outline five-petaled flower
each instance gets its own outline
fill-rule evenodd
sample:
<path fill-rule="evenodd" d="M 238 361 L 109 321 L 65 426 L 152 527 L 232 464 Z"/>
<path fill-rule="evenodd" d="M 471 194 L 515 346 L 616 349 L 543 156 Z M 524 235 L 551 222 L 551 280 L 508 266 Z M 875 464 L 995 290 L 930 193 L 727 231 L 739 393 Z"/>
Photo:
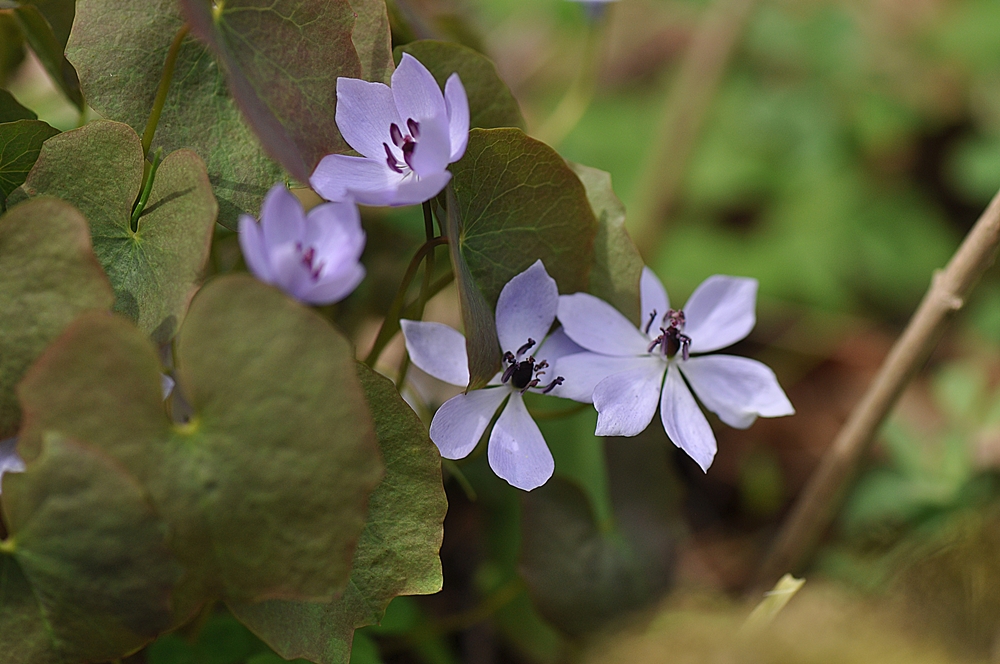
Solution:
<path fill-rule="evenodd" d="M 517 488 L 531 490 L 545 483 L 554 471 L 554 460 L 539 429 L 528 412 L 522 396 L 528 390 L 547 393 L 563 381 L 552 374 L 549 366 L 562 353 L 580 350 L 557 332 L 546 339 L 555 317 L 559 298 L 556 283 L 547 273 L 541 261 L 536 261 L 531 267 L 511 279 L 503 288 L 496 306 L 496 326 L 505 368 L 492 379 L 487 387 L 454 396 L 438 409 L 430 425 L 430 437 L 445 458 L 461 459 L 473 451 L 497 410 L 507 401 L 489 436 L 488 461 L 496 474 Z M 440 323 L 401 320 L 408 352 L 414 364 L 429 374 L 451 384 L 464 387 L 470 382 L 464 335 Z"/>
<path fill-rule="evenodd" d="M 694 356 L 730 346 L 748 335 L 755 323 L 756 280 L 718 275 L 708 278 L 693 293 L 682 310 L 671 309 L 665 289 L 652 271 L 645 267 L 641 279 L 640 298 L 644 321 L 640 330 L 608 303 L 583 292 L 559 297 L 558 316 L 568 337 L 588 351 L 561 358 L 555 368 L 567 381 L 559 395 L 594 404 L 599 414 L 596 435 L 637 436 L 652 420 L 659 402 L 662 423 L 669 438 L 707 471 L 716 453 L 716 441 L 710 426 L 691 393 L 688 384 L 703 404 L 725 423 L 738 428 L 748 428 L 758 416 L 774 417 L 794 414 L 794 410 L 769 367 L 749 358 L 726 355 Z"/>
<path fill-rule="evenodd" d="M 444 95 L 431 73 L 420 62 L 408 54 L 403 54 L 400 64 L 393 74 L 390 87 L 380 83 L 342 77 L 337 80 L 336 122 L 346 142 L 363 156 L 329 155 L 321 160 L 310 179 L 311 186 L 326 200 L 341 201 L 352 197 L 358 204 L 378 206 L 396 206 L 418 204 L 435 196 L 445 187 L 452 175 L 445 168 L 464 154 L 468 140 L 470 116 L 467 96 L 458 75 L 454 73 L 446 80 Z"/>
<path fill-rule="evenodd" d="M 365 270 L 359 261 L 365 245 L 365 237 L 357 207 L 353 202 L 322 204 L 305 213 L 297 198 L 279 183 L 269 191 L 262 205 L 260 226 L 248 215 L 241 216 L 239 224 L 239 240 L 246 263 L 255 276 L 263 282 L 277 286 L 300 301 L 320 305 L 339 301 L 351 293 L 365 276 Z"/>

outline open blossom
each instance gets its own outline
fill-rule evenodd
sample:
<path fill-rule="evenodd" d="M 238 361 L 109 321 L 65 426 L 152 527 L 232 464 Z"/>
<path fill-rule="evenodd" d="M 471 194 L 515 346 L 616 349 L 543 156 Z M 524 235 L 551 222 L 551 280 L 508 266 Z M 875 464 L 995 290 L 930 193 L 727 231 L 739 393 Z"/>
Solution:
<path fill-rule="evenodd" d="M 794 414 L 794 410 L 769 367 L 752 359 L 727 355 L 696 356 L 730 346 L 748 335 L 755 323 L 756 280 L 718 275 L 706 279 L 695 291 L 682 309 L 671 309 L 665 289 L 652 271 L 645 267 L 641 280 L 641 308 L 645 322 L 640 330 L 608 303 L 583 292 L 560 297 L 558 315 L 568 337 L 588 351 L 559 359 L 556 369 L 566 377 L 567 384 L 560 390 L 560 395 L 586 402 L 592 401 L 599 413 L 596 435 L 636 436 L 649 425 L 659 405 L 662 424 L 669 438 L 707 471 L 718 449 L 712 430 L 690 391 L 725 423 L 738 429 L 750 426 L 758 416 L 774 417 Z"/>
<path fill-rule="evenodd" d="M 273 186 L 263 201 L 260 225 L 244 214 L 239 221 L 239 242 L 248 267 L 257 278 L 264 282 L 278 287 L 296 299 L 311 304 L 329 304 L 343 299 L 353 291 L 365 276 L 365 268 L 359 263 L 366 241 L 357 206 L 351 202 L 322 204 L 305 213 L 298 199 L 281 184 Z"/>
<path fill-rule="evenodd" d="M 416 58 L 404 53 L 399 66 L 392 75 L 390 87 L 380 83 L 342 77 L 337 80 L 336 122 L 345 141 L 363 156 L 329 155 L 321 160 L 310 179 L 311 186 L 326 200 L 341 201 L 351 197 L 359 204 L 378 206 L 394 206 L 418 204 L 439 194 L 452 176 L 445 168 L 464 154 L 468 140 L 470 116 L 467 96 L 458 75 L 454 73 L 446 80 L 444 95 L 430 72 Z"/>
<path fill-rule="evenodd" d="M 563 353 L 580 351 L 579 347 L 557 332 L 545 340 L 555 318 L 559 296 L 555 282 L 547 273 L 541 261 L 536 261 L 532 266 L 509 281 L 500 294 L 496 309 L 497 334 L 504 357 L 504 370 L 493 378 L 487 387 L 454 396 L 437 410 L 430 427 L 430 437 L 445 458 L 460 460 L 472 452 L 498 409 L 507 401 L 489 436 L 488 462 L 496 474 L 517 488 L 530 490 L 544 484 L 554 472 L 553 458 L 538 427 L 528 412 L 522 396 L 528 390 L 547 393 L 563 381 L 560 377 L 551 377 L 549 365 Z M 414 364 L 429 374 L 451 384 L 464 387 L 470 382 L 464 336 L 457 331 L 440 323 L 401 320 L 408 352 Z"/>

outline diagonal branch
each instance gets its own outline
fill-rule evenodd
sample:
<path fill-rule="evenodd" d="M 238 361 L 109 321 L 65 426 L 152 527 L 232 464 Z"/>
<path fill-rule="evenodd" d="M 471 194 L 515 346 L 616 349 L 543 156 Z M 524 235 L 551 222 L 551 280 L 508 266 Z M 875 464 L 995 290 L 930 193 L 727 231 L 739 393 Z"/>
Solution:
<path fill-rule="evenodd" d="M 879 428 L 909 381 L 924 363 L 952 317 L 964 304 L 969 293 L 995 259 L 1000 241 L 1000 193 L 998 193 L 978 220 L 944 270 L 935 273 L 930 287 L 908 325 L 888 355 L 871 385 L 838 434 L 795 504 L 759 570 L 755 584 L 759 587 L 770 587 L 781 574 L 798 571 L 836 513 L 861 459 L 870 446 Z"/>

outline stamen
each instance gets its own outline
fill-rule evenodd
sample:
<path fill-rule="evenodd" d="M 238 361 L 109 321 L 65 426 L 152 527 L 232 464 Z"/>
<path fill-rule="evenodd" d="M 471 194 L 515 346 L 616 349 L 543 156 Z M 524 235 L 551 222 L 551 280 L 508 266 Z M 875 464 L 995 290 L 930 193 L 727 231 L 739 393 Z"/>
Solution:
<path fill-rule="evenodd" d="M 413 171 L 413 165 L 411 161 L 412 155 L 416 146 L 416 142 L 406 142 L 402 147 L 403 158 L 407 166 Z"/>
<path fill-rule="evenodd" d="M 419 123 L 411 118 L 407 120 L 407 126 L 411 135 L 413 139 L 418 139 L 420 134 L 419 127 Z"/>
<path fill-rule="evenodd" d="M 398 125 L 392 122 L 389 129 L 391 138 L 394 144 L 398 147 L 402 148 L 405 142 L 405 140 L 400 129 Z"/>
<path fill-rule="evenodd" d="M 529 338 L 526 344 L 525 344 L 519 348 L 516 354 L 516 358 L 519 359 L 523 354 L 534 346 L 536 342 L 533 339 Z"/>
<path fill-rule="evenodd" d="M 387 157 L 387 163 L 390 169 L 400 174 L 404 172 L 400 167 L 395 157 L 391 151 L 387 143 L 383 143 Z"/>
<path fill-rule="evenodd" d="M 556 387 L 564 383 L 564 379 L 562 376 L 558 376 L 548 385 L 542 388 L 542 394 L 547 394 L 553 390 Z"/>
<path fill-rule="evenodd" d="M 647 352 L 651 354 L 656 347 L 664 342 L 664 335 L 660 335 L 654 340 L 650 344 L 647 348 Z M 663 331 L 663 328 L 659 328 Z"/>
<path fill-rule="evenodd" d="M 502 376 L 501 382 L 505 384 L 509 381 L 519 366 L 516 362 L 512 362 L 507 368 L 504 372 Z"/>
<path fill-rule="evenodd" d="M 651 326 L 658 312 L 654 309 L 651 313 L 648 321 L 643 332 L 648 335 Z"/>

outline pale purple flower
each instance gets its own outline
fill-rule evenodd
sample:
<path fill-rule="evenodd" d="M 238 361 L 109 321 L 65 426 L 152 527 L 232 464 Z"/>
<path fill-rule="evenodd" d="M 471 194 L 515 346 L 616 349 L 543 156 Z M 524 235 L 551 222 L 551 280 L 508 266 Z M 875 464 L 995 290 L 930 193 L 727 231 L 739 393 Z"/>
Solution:
<path fill-rule="evenodd" d="M 597 436 L 636 436 L 650 424 L 659 403 L 662 424 L 669 438 L 707 471 L 717 451 L 716 441 L 710 426 L 691 392 L 726 424 L 738 428 L 748 428 L 758 416 L 774 417 L 794 414 L 794 410 L 769 367 L 749 358 L 726 355 L 695 356 L 724 348 L 746 337 L 755 325 L 756 280 L 718 275 L 707 278 L 695 291 L 682 309 L 672 310 L 665 289 L 652 271 L 645 267 L 641 279 L 641 309 L 645 320 L 640 330 L 608 303 L 583 292 L 559 297 L 558 317 L 567 335 L 588 352 L 562 357 L 555 369 L 567 378 L 558 395 L 594 404 L 598 412 Z"/>
<path fill-rule="evenodd" d="M 473 451 L 498 409 L 506 403 L 490 434 L 488 449 L 489 464 L 496 474 L 517 488 L 531 490 L 545 483 L 555 470 L 553 458 L 538 427 L 528 412 L 522 396 L 528 390 L 546 393 L 562 381 L 551 373 L 549 364 L 565 353 L 575 353 L 582 350 L 558 331 L 546 339 L 555 318 L 559 298 L 556 283 L 547 273 L 541 261 L 536 261 L 532 266 L 509 281 L 500 294 L 496 309 L 497 334 L 504 357 L 504 370 L 496 375 L 485 388 L 457 395 L 446 402 L 437 410 L 430 427 L 430 437 L 445 458 L 454 459 L 464 458 Z M 450 384 L 466 387 L 470 378 L 464 337 L 458 331 L 439 323 L 402 320 L 401 325 L 412 363 L 427 373 Z"/>
<path fill-rule="evenodd" d="M 2 476 L 8 472 L 22 472 L 26 469 L 24 463 L 17 452 L 17 438 L 13 437 L 4 440 L 0 440 L 0 484 L 2 484 Z"/>
<path fill-rule="evenodd" d="M 421 203 L 439 194 L 452 177 L 446 166 L 462 157 L 467 145 L 470 117 L 467 96 L 458 75 L 453 73 L 447 80 L 443 94 L 432 74 L 416 58 L 404 53 L 399 66 L 392 75 L 391 88 L 382 83 L 342 77 L 337 80 L 336 122 L 345 141 L 362 156 L 328 155 L 321 160 L 310 179 L 311 186 L 326 200 L 337 201 L 353 198 L 358 204 L 378 206 L 397 206 Z"/>
<path fill-rule="evenodd" d="M 260 225 L 247 215 L 241 216 L 239 224 L 239 240 L 248 268 L 261 281 L 276 286 L 300 301 L 320 305 L 339 301 L 351 293 L 365 276 L 365 268 L 359 263 L 366 241 L 357 206 L 351 202 L 322 204 L 305 213 L 298 199 L 279 183 L 269 191 L 262 204 Z"/>

